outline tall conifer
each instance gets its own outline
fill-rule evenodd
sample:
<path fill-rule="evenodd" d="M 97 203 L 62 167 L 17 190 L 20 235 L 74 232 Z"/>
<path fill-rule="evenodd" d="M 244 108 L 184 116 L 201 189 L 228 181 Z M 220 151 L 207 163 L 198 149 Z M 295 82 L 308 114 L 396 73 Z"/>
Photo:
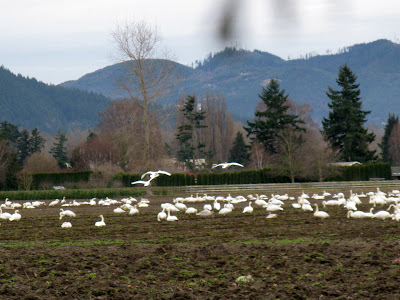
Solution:
<path fill-rule="evenodd" d="M 280 88 L 278 81 L 272 78 L 268 85 L 262 89 L 262 93 L 259 96 L 266 106 L 265 110 L 255 112 L 255 118 L 254 122 L 247 121 L 248 127 L 245 127 L 245 129 L 252 140 L 256 139 L 263 144 L 265 150 L 273 154 L 277 152 L 278 147 L 277 143 L 279 134 L 283 129 L 291 128 L 295 131 L 304 131 L 306 130 L 298 125 L 305 123 L 299 119 L 297 115 L 292 115 L 288 113 L 289 105 L 286 103 L 288 99 L 288 95 L 285 95 L 285 90 Z"/>
<path fill-rule="evenodd" d="M 197 106 L 197 100 L 195 95 L 192 96 L 188 95 L 181 111 L 184 117 L 183 122 L 184 123 L 177 128 L 178 131 L 176 135 L 179 145 L 179 149 L 177 153 L 178 160 L 185 163 L 192 169 L 195 167 L 195 160 L 198 159 L 201 154 L 204 154 L 203 149 L 205 146 L 200 140 L 198 136 L 196 131 L 202 128 L 207 127 L 201 123 L 206 118 L 205 112 L 198 111 Z"/>
<path fill-rule="evenodd" d="M 66 144 L 67 140 L 66 135 L 64 132 L 63 134 L 61 130 L 58 130 L 58 132 L 55 136 L 55 141 L 52 148 L 51 147 L 50 152 L 56 160 L 57 160 L 60 167 L 66 167 L 67 158 L 66 149 Z"/>
<path fill-rule="evenodd" d="M 392 131 L 395 125 L 399 122 L 398 117 L 393 114 L 389 114 L 389 116 L 384 129 L 384 134 L 382 138 L 382 140 L 378 147 L 380 147 L 382 152 L 381 153 L 382 161 L 388 163 L 392 163 L 392 160 L 390 156 L 389 149 L 389 139 Z"/>
<path fill-rule="evenodd" d="M 237 134 L 232 147 L 230 151 L 229 161 L 234 162 L 241 163 L 239 164 L 247 165 L 250 160 L 250 155 L 248 149 L 248 147 L 245 143 L 243 136 L 243 134 L 239 131 Z"/>
<path fill-rule="evenodd" d="M 366 162 L 376 159 L 375 152 L 368 149 L 368 145 L 375 140 L 375 135 L 364 128 L 364 123 L 367 121 L 366 116 L 371 112 L 362 110 L 362 104 L 360 94 L 359 84 L 356 83 L 357 77 L 346 64 L 339 68 L 339 73 L 336 82 L 342 88 L 336 91 L 329 86 L 326 95 L 332 100 L 328 105 L 330 109 L 329 117 L 322 120 L 324 136 L 334 149 L 338 151 L 341 161 L 353 161 Z"/>

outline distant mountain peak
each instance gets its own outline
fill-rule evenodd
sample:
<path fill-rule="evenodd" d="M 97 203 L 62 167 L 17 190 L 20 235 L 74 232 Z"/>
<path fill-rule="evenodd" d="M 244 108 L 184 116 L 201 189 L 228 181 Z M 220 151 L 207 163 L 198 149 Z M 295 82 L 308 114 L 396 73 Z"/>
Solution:
<path fill-rule="evenodd" d="M 274 65 L 283 62 L 281 58 L 275 55 L 257 50 L 252 51 L 241 49 L 234 47 L 226 47 L 225 49 L 219 52 L 212 54 L 210 53 L 207 58 L 203 60 L 203 62 L 199 63 L 196 69 L 209 71 L 217 68 L 223 66 L 239 64 L 244 65 L 250 66 L 265 65 Z"/>

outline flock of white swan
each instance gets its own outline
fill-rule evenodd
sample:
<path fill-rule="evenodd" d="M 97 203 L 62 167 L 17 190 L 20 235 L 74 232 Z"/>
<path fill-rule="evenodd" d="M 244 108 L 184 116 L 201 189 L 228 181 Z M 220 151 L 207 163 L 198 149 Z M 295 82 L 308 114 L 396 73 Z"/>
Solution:
<path fill-rule="evenodd" d="M 171 202 L 161 203 L 160 211 L 157 215 L 157 221 L 164 221 L 171 222 L 180 220 L 176 216 L 180 213 L 189 214 L 201 217 L 210 217 L 216 215 L 229 215 L 235 208 L 245 214 L 252 214 L 256 208 L 265 210 L 267 219 L 278 217 L 279 212 L 288 209 L 294 209 L 305 212 L 317 218 L 324 219 L 330 217 L 327 212 L 320 210 L 320 207 L 334 206 L 342 207 L 347 214 L 347 218 L 364 218 L 391 219 L 400 222 L 400 190 L 394 190 L 386 194 L 378 189 L 372 192 L 356 194 L 351 191 L 349 197 L 345 197 L 344 193 L 331 194 L 327 192 L 310 196 L 303 192 L 297 199 L 286 194 L 282 195 L 273 194 L 269 197 L 265 195 L 230 196 L 221 196 L 201 195 L 173 198 Z M 70 218 L 61 224 L 61 228 L 71 228 L 73 219 L 77 213 L 66 207 L 91 206 L 111 206 L 108 211 L 120 214 L 137 215 L 140 209 L 149 207 L 150 200 L 142 198 L 138 201 L 135 197 L 129 197 L 118 200 L 108 198 L 99 200 L 95 198 L 85 201 L 72 200 L 68 202 L 65 197 L 61 200 L 57 199 L 47 204 L 43 201 L 27 201 L 23 203 L 13 202 L 7 198 L 4 203 L 0 205 L 0 219 L 11 221 L 17 221 L 21 219 L 20 210 L 39 208 L 44 206 L 55 207 L 60 206 L 59 217 L 60 222 L 63 218 Z M 95 222 L 94 226 L 101 227 L 106 225 L 103 215 L 99 215 L 100 221 Z M 368 211 L 357 210 L 357 205 L 367 204 L 371 205 Z M 10 213 L 5 210 L 14 210 L 14 213 Z"/>
<path fill-rule="evenodd" d="M 229 195 L 227 197 L 219 196 L 215 197 L 206 195 L 202 196 L 178 197 L 173 200 L 174 204 L 166 203 L 161 205 L 162 210 L 157 217 L 158 222 L 162 220 L 173 221 L 179 220 L 176 216 L 172 216 L 171 212 L 183 211 L 188 214 L 194 214 L 207 217 L 216 214 L 227 215 L 233 211 L 235 203 L 247 202 L 242 211 L 245 215 L 253 213 L 255 207 L 264 209 L 268 213 L 265 218 L 277 218 L 279 212 L 285 209 L 287 200 L 291 201 L 291 207 L 305 212 L 312 212 L 314 217 L 324 219 L 330 217 L 328 213 L 319 209 L 319 204 L 324 207 L 331 206 L 343 207 L 347 212 L 347 218 L 375 218 L 384 220 L 390 218 L 393 220 L 400 221 L 400 191 L 394 190 L 389 193 L 383 193 L 378 187 L 376 192 L 369 192 L 365 194 L 354 194 L 350 190 L 350 195 L 347 199 L 343 193 L 338 193 L 333 195 L 325 191 L 321 195 L 317 194 L 310 196 L 304 192 L 296 199 L 286 194 L 283 195 L 273 194 L 269 197 L 265 195 L 257 195 L 239 196 L 233 197 Z M 212 203 L 204 204 L 203 209 L 199 213 L 195 207 L 187 207 L 187 204 L 204 202 L 211 201 Z M 364 199 L 364 203 L 368 202 L 372 207 L 366 212 L 357 209 L 357 206 L 363 203 L 361 199 Z M 378 204 L 382 210 L 373 213 Z M 393 213 L 389 212 L 393 207 Z M 314 201 L 313 206 L 310 201 Z M 385 210 L 385 205 L 388 205 Z"/>

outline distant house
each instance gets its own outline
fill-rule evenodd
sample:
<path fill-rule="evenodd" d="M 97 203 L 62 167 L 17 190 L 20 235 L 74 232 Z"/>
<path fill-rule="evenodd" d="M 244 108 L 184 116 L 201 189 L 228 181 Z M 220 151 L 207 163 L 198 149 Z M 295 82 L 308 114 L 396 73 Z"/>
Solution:
<path fill-rule="evenodd" d="M 197 159 L 190 159 L 187 161 L 191 164 L 193 164 L 194 168 L 194 169 L 203 170 L 205 168 L 206 164 L 206 160 L 204 158 L 201 158 Z M 184 169 L 186 172 L 186 165 L 185 163 Z"/>
<path fill-rule="evenodd" d="M 332 165 L 337 166 L 344 166 L 344 167 L 356 165 L 361 165 L 361 163 L 356 161 L 352 161 L 354 162 L 339 162 L 331 163 Z"/>

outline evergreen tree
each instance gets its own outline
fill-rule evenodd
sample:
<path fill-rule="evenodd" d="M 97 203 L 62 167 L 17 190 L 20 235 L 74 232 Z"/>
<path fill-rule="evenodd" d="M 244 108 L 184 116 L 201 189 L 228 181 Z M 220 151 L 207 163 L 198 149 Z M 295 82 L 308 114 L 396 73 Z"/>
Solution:
<path fill-rule="evenodd" d="M 42 148 L 43 150 L 45 140 L 40 134 L 39 130 L 36 128 L 34 128 L 31 132 L 31 136 L 29 139 L 29 155 L 30 155 L 36 152 L 41 152 Z"/>
<path fill-rule="evenodd" d="M 19 125 L 15 125 L 7 121 L 2 121 L 0 124 L 0 135 L 8 140 L 13 143 L 17 142 L 18 139 L 20 135 L 19 129 Z"/>
<path fill-rule="evenodd" d="M 327 140 L 336 151 L 338 151 L 341 161 L 353 161 L 366 162 L 376 159 L 375 152 L 368 149 L 368 145 L 374 141 L 375 135 L 367 131 L 363 126 L 366 121 L 366 116 L 371 112 L 361 110 L 362 103 L 360 96 L 360 92 L 359 85 L 356 81 L 357 77 L 346 64 L 339 68 L 339 74 L 336 81 L 342 90 L 334 90 L 328 86 L 327 96 L 332 100 L 328 105 L 330 109 L 329 117 L 322 120 L 323 128 L 323 132 Z"/>
<path fill-rule="evenodd" d="M 18 188 L 18 174 L 21 170 L 21 167 L 18 163 L 18 159 L 16 154 L 15 153 L 11 153 L 9 162 L 8 167 L 6 171 L 6 177 L 3 189 L 10 190 L 17 190 Z"/>
<path fill-rule="evenodd" d="M 64 168 L 66 165 L 67 160 L 66 149 L 66 145 L 67 139 L 65 133 L 62 133 L 59 129 L 58 132 L 55 136 L 55 141 L 52 148 L 50 150 L 50 154 L 52 154 L 54 158 L 58 161 L 59 166 Z"/>
<path fill-rule="evenodd" d="M 236 136 L 232 147 L 230 151 L 229 161 L 234 162 L 241 163 L 239 164 L 247 165 L 250 160 L 250 155 L 248 150 L 248 146 L 245 143 L 244 139 L 243 134 L 239 131 Z"/>
<path fill-rule="evenodd" d="M 98 136 L 96 133 L 95 133 L 91 131 L 90 131 L 86 140 L 86 143 L 89 143 L 93 140 L 99 137 Z"/>
<path fill-rule="evenodd" d="M 382 152 L 381 153 L 382 161 L 388 163 L 392 163 L 392 158 L 390 157 L 389 150 L 389 139 L 392 131 L 395 125 L 399 122 L 398 117 L 393 114 L 389 114 L 389 116 L 384 129 L 384 134 L 382 138 L 382 140 L 378 147 L 380 147 Z"/>
<path fill-rule="evenodd" d="M 11 123 L 7 121 L 4 121 L 0 123 L 0 138 L 3 138 L 7 140 L 9 144 L 12 151 L 17 151 L 17 143 L 18 139 L 20 136 L 19 126 Z"/>
<path fill-rule="evenodd" d="M 277 153 L 279 136 L 279 133 L 283 130 L 290 127 L 296 131 L 304 131 L 306 130 L 298 125 L 305 123 L 299 119 L 297 115 L 292 115 L 288 113 L 289 106 L 286 102 L 288 99 L 288 95 L 284 95 L 285 90 L 280 90 L 279 84 L 276 79 L 272 79 L 266 87 L 262 89 L 262 92 L 259 96 L 267 108 L 263 111 L 255 111 L 255 118 L 254 122 L 247 121 L 248 127 L 245 127 L 245 129 L 252 140 L 256 139 L 263 144 L 265 150 L 273 154 Z"/>
<path fill-rule="evenodd" d="M 205 146 L 200 140 L 195 131 L 201 128 L 205 128 L 207 126 L 202 125 L 202 122 L 205 118 L 205 112 L 197 111 L 197 101 L 195 96 L 188 95 L 181 110 L 183 113 L 184 119 L 182 125 L 178 127 L 178 131 L 176 135 L 179 145 L 179 149 L 177 153 L 177 157 L 179 161 L 187 163 L 190 169 L 195 168 L 193 163 L 195 159 L 198 159 L 201 154 L 204 154 L 202 150 Z"/>
<path fill-rule="evenodd" d="M 28 130 L 24 129 L 21 132 L 19 137 L 17 141 L 17 153 L 18 161 L 20 165 L 24 165 L 23 164 L 26 158 L 30 155 L 30 151 L 29 138 L 30 138 Z"/>

